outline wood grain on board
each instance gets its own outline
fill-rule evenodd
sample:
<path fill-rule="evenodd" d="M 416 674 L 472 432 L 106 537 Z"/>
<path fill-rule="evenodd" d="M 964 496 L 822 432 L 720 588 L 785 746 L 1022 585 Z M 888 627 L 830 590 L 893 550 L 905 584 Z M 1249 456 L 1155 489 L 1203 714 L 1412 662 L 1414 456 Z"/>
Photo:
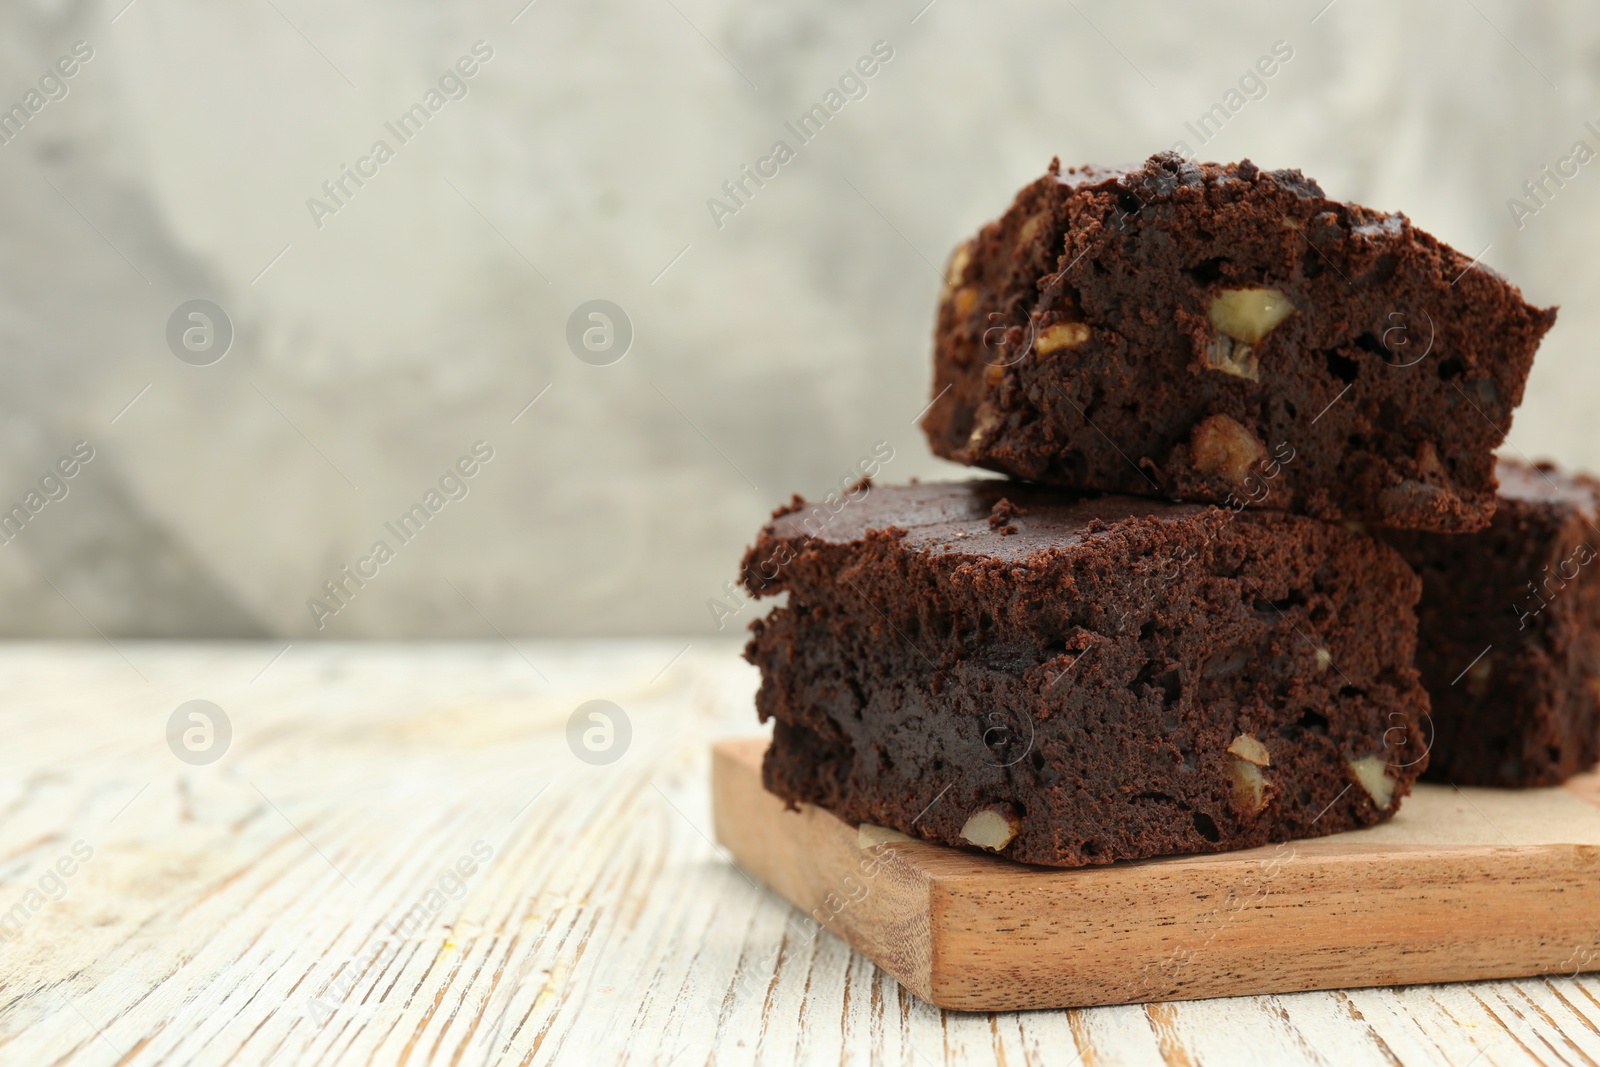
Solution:
<path fill-rule="evenodd" d="M 1600 808 L 1580 797 L 1594 797 L 1592 774 L 1574 788 L 1513 792 L 1421 785 L 1390 823 L 1376 828 L 1237 852 L 1177 857 L 1072 870 L 1035 867 L 913 839 L 881 828 L 851 826 L 809 804 L 794 812 L 760 787 L 760 761 L 766 738 L 720 741 L 713 754 L 713 787 L 718 838 L 744 867 L 889 972 L 917 995 L 943 1008 L 984 1011 L 1069 1007 L 1528 976 L 1585 969 L 1600 950 Z"/>

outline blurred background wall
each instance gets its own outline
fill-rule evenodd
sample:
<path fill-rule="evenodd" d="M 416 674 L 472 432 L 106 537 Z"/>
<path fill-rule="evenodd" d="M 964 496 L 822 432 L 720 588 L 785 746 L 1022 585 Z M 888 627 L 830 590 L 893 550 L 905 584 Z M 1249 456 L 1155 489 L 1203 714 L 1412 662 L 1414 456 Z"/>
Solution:
<path fill-rule="evenodd" d="M 793 492 L 824 493 L 880 440 L 894 449 L 880 481 L 953 472 L 929 456 L 913 421 L 928 399 L 930 330 L 945 255 L 1060 153 L 1064 163 L 1135 161 L 1182 140 L 1200 157 L 1304 168 L 1332 195 L 1394 210 L 1514 279 L 1536 304 L 1561 303 L 1510 440 L 1523 453 L 1597 467 L 1600 162 L 1535 202 L 1522 187 L 1583 142 L 1600 151 L 1600 8 L 1574 0 L 1287 0 L 1195 6 L 1106 0 L 729 2 L 725 0 L 236 0 L 13 0 L 0 8 L 0 108 L 22 107 L 0 131 L 0 343 L 0 505 L 41 504 L 0 553 L 0 626 L 9 635 L 361 637 L 716 633 L 709 610 L 761 520 Z M 1293 54 L 1203 145 L 1188 129 L 1279 42 Z M 631 323 L 631 345 L 595 353 L 567 340 L 574 309 L 610 300 Z M 219 362 L 199 319 L 194 352 L 168 342 L 169 319 L 190 300 L 212 301 L 232 324 L 232 342 Z M 724 190 L 783 140 L 793 152 L 772 177 L 733 198 Z M 407 544 L 387 530 L 433 489 L 440 507 Z M 785 129 L 815 104 L 844 103 L 809 143 Z M 342 567 L 377 573 L 357 588 Z"/>

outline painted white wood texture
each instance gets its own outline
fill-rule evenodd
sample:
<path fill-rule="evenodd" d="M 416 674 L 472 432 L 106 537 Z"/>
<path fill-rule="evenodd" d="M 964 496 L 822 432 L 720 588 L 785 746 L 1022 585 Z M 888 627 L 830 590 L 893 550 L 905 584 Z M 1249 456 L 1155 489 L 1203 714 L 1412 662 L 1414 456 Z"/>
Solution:
<path fill-rule="evenodd" d="M 796 910 L 740 873 L 710 841 L 709 740 L 752 732 L 755 673 L 738 660 L 736 644 L 680 641 L 418 645 L 292 645 L 203 644 L 0 645 L 0 924 L 17 930 L 0 939 L 0 1064 L 641 1064 L 1208 1064 L 1594 1064 L 1600 1061 L 1600 979 L 1590 976 L 1024 1013 L 960 1014 L 930 1008 L 829 933 L 806 938 Z M 216 702 L 234 729 L 226 754 L 206 767 L 180 763 L 165 742 L 169 715 L 191 698 Z M 582 763 L 567 745 L 567 718 L 589 699 L 614 700 L 633 727 L 628 751 L 608 767 Z"/>

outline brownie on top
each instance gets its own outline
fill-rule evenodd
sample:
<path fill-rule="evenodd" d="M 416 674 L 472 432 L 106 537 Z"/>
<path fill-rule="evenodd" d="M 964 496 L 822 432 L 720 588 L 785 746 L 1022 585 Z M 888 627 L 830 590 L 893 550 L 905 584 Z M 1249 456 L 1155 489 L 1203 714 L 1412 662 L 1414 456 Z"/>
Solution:
<path fill-rule="evenodd" d="M 1395 552 L 1373 538 L 1300 516 L 1057 490 L 995 480 L 872 488 L 836 514 L 797 501 L 774 515 L 744 559 L 743 580 L 757 597 L 787 593 L 787 601 L 755 624 L 745 656 L 762 670 L 757 708 L 776 723 L 763 781 L 781 799 L 822 805 L 848 821 L 878 824 L 945 844 L 989 849 L 1019 861 L 1059 866 L 1242 848 L 1369 825 L 1390 816 L 1425 762 L 1421 718 L 1428 706 L 1413 665 L 1418 581 Z"/>
<path fill-rule="evenodd" d="M 922 422 L 935 453 L 947 458 L 1065 487 L 1216 502 L 1237 491 L 1254 462 L 1285 446 L 1297 457 L 1252 505 L 1408 529 L 1456 532 L 1484 528 L 1494 508 L 1493 451 L 1507 433 L 1539 340 L 1554 322 L 1555 310 L 1530 306 L 1511 283 L 1413 226 L 1406 217 L 1328 199 L 1314 181 L 1293 170 L 1265 171 L 1250 163 L 1198 164 L 1164 153 L 1135 168 L 1051 170 L 1021 191 L 1005 214 L 955 250 L 936 328 L 934 402 Z"/>
<path fill-rule="evenodd" d="M 1499 505 L 1489 529 L 1468 536 L 1384 532 L 1421 577 L 1418 665 L 1432 704 L 1432 761 L 1426 777 L 1455 784 L 1511 787 L 1555 785 L 1593 766 L 1600 757 L 1600 550 L 1600 483 L 1591 477 L 1563 473 L 1547 463 L 1535 466 L 1503 459 L 1499 463 Z"/>

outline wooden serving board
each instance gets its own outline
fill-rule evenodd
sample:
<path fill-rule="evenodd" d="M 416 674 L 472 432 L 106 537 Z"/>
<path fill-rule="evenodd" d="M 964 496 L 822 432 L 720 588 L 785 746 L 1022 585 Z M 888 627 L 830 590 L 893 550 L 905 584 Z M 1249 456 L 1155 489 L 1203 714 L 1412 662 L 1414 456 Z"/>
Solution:
<path fill-rule="evenodd" d="M 811 933 L 820 922 L 920 997 L 942 1008 L 982 1011 L 1072 1007 L 1600 971 L 1600 774 L 1590 772 L 1562 788 L 1512 791 L 1419 785 L 1393 820 L 1378 827 L 1239 852 L 1167 858 L 1072 870 L 1037 867 L 921 841 L 882 828 L 850 826 L 815 806 L 792 811 L 760 785 L 765 737 L 720 741 L 713 752 L 713 805 L 717 837 L 738 863 L 811 917 L 794 921 Z"/>

